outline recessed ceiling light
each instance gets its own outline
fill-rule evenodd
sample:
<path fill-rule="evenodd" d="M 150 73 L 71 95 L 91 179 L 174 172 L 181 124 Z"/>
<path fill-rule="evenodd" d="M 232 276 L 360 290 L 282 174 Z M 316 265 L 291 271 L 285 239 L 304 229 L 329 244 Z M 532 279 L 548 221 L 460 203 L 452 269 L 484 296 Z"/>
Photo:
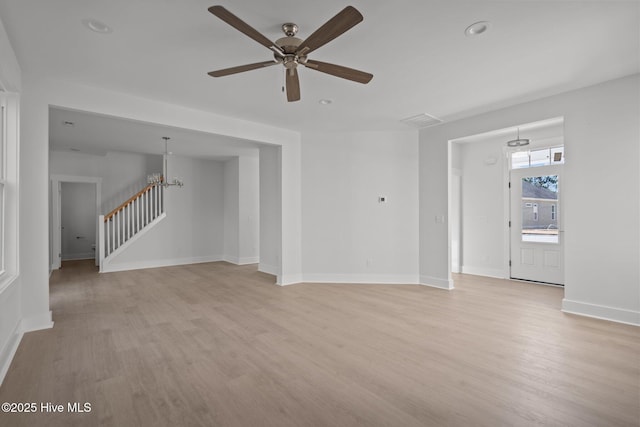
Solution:
<path fill-rule="evenodd" d="M 480 21 L 473 24 L 466 28 L 465 33 L 466 36 L 477 36 L 482 34 L 488 31 L 490 24 L 488 21 Z"/>
<path fill-rule="evenodd" d="M 85 19 L 81 21 L 85 26 L 96 33 L 107 34 L 112 32 L 112 29 L 107 25 L 97 20 L 93 19 Z"/>
<path fill-rule="evenodd" d="M 333 101 L 330 99 L 320 99 L 318 102 L 322 105 L 328 105 L 332 103 Z"/>

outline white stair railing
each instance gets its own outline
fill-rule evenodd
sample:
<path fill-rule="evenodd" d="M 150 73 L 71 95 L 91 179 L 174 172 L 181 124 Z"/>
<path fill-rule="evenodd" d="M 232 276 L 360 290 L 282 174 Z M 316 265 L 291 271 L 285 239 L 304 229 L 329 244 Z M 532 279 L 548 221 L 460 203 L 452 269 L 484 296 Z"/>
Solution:
<path fill-rule="evenodd" d="M 99 215 L 99 232 L 100 266 L 102 270 L 103 261 L 156 219 L 164 213 L 164 186 L 159 183 L 153 183 L 148 185 L 143 189 L 106 215 Z"/>

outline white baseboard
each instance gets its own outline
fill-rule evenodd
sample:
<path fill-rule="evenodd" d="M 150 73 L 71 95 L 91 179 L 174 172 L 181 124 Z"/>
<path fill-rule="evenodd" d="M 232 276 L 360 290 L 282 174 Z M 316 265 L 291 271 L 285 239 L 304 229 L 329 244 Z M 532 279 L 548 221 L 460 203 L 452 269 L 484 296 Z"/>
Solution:
<path fill-rule="evenodd" d="M 311 283 L 333 283 L 356 284 L 419 284 L 418 277 L 414 275 L 373 274 L 304 274 L 303 276 L 304 282 Z"/>
<path fill-rule="evenodd" d="M 454 285 L 453 280 L 438 278 L 430 276 L 421 275 L 419 284 L 426 286 L 437 288 L 439 289 L 450 290 L 454 289 Z"/>
<path fill-rule="evenodd" d="M 39 314 L 27 317 L 17 321 L 15 326 L 9 336 L 6 342 L 0 351 L 0 383 L 1 385 L 8 370 L 23 336 L 25 333 L 39 330 L 52 328 L 54 323 L 52 320 L 52 311 Z"/>
<path fill-rule="evenodd" d="M 150 260 L 112 264 L 108 263 L 103 264 L 103 269 L 100 273 L 105 273 L 114 272 L 144 269 L 164 267 L 181 265 L 214 262 L 218 262 L 224 260 L 222 255 L 210 255 L 212 256 L 196 257 L 180 258 L 157 260 Z"/>
<path fill-rule="evenodd" d="M 568 313 L 617 322 L 631 325 L 640 326 L 640 312 L 612 307 L 598 305 L 565 299 L 562 299 L 562 311 Z"/>
<path fill-rule="evenodd" d="M 462 268 L 462 274 L 468 274 L 489 277 L 504 279 L 508 278 L 505 273 L 502 269 L 489 268 L 483 267 L 479 267 L 463 265 Z"/>
<path fill-rule="evenodd" d="M 0 349 L 0 385 L 1 385 L 9 369 L 11 363 L 13 359 L 23 335 L 20 329 L 20 322 L 17 322 L 14 329 L 11 334 L 9 338 L 2 349 Z"/>
<path fill-rule="evenodd" d="M 259 257 L 240 257 L 239 259 L 239 263 L 237 264 L 241 265 L 258 264 L 259 262 Z"/>
<path fill-rule="evenodd" d="M 93 252 L 88 252 L 84 253 L 63 254 L 61 259 L 64 261 L 73 260 L 77 260 L 94 259 L 95 257 L 95 253 Z"/>
<path fill-rule="evenodd" d="M 301 274 L 290 274 L 286 275 L 277 275 L 276 284 L 280 286 L 283 286 L 295 284 L 303 282 Z"/>
<path fill-rule="evenodd" d="M 24 333 L 46 329 L 49 329 L 53 327 L 54 323 L 52 319 L 52 310 L 47 312 L 30 316 L 22 319 L 20 323 L 20 331 Z"/>
<path fill-rule="evenodd" d="M 276 276 L 278 275 L 279 270 L 277 267 L 260 262 L 258 266 L 258 271 Z"/>
<path fill-rule="evenodd" d="M 225 255 L 223 258 L 224 261 L 234 264 L 238 265 L 242 265 L 255 264 L 259 263 L 259 257 L 237 257 Z"/>

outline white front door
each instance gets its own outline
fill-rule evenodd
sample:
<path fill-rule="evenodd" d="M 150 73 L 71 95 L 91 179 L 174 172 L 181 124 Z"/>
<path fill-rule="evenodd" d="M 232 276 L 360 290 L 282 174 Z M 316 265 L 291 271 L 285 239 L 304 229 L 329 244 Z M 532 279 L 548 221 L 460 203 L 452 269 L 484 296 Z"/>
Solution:
<path fill-rule="evenodd" d="M 557 165 L 510 170 L 510 216 L 511 220 L 510 235 L 510 278 L 563 285 L 564 281 L 563 220 L 562 222 L 561 195 L 562 182 L 561 180 L 562 166 Z"/>

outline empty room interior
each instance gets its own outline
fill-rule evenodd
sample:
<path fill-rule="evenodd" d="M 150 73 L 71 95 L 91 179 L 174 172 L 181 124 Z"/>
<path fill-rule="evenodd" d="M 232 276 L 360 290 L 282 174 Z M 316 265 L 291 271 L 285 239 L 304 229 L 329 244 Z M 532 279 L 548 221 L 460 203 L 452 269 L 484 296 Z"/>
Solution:
<path fill-rule="evenodd" d="M 640 1 L 437 1 L 299 2 L 291 0 L 231 2 L 0 0 L 0 426 L 639 426 L 640 417 Z"/>

